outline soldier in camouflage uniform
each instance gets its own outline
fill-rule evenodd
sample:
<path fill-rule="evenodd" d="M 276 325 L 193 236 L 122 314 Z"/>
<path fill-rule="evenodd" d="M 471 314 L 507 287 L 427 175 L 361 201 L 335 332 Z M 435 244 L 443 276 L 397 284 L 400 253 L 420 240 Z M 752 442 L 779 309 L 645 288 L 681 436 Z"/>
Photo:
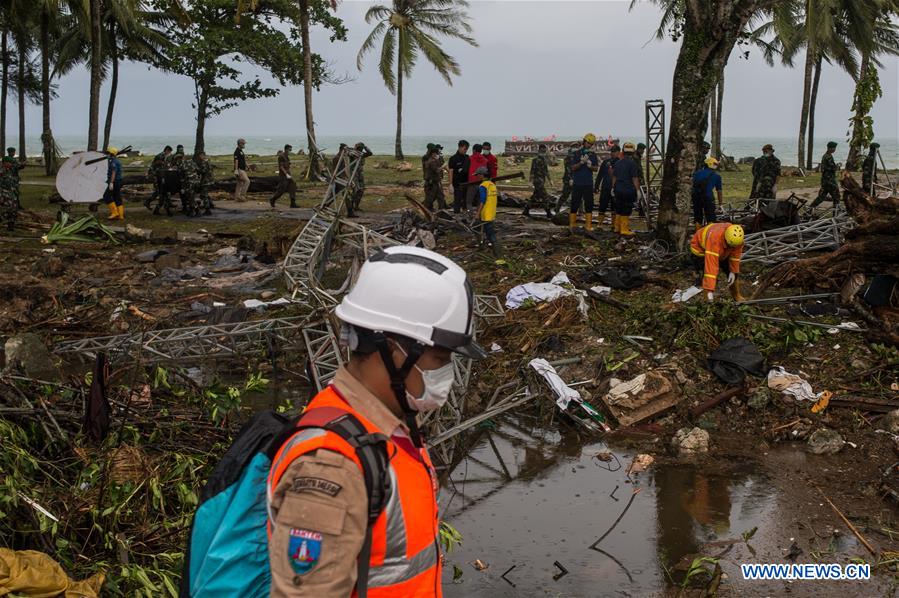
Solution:
<path fill-rule="evenodd" d="M 635 152 L 632 158 L 637 167 L 638 177 L 640 185 L 640 189 L 638 189 L 638 196 L 637 209 L 640 216 L 645 218 L 645 212 L 643 203 L 640 199 L 643 195 L 643 187 L 645 187 L 644 169 L 642 163 L 642 158 L 646 148 L 645 144 L 641 142 L 636 145 Z"/>
<path fill-rule="evenodd" d="M 24 161 L 20 161 L 16 159 L 16 149 L 13 147 L 8 147 L 6 155 L 2 157 L 3 164 L 9 168 L 9 174 L 14 184 L 14 193 L 17 209 L 22 210 L 19 191 L 20 179 L 19 171 L 24 167 Z"/>
<path fill-rule="evenodd" d="M 574 157 L 581 147 L 581 142 L 574 142 L 569 149 L 565 158 L 563 161 L 564 165 L 563 176 L 563 185 L 560 196 L 557 201 L 556 206 L 556 212 L 560 211 L 562 206 L 569 200 L 571 193 L 571 177 L 570 164 L 574 159 Z"/>
<path fill-rule="evenodd" d="M 357 170 L 355 179 L 356 183 L 355 188 L 352 194 L 348 199 L 347 211 L 347 215 L 352 217 L 359 208 L 364 193 L 365 187 L 364 173 L 365 159 L 373 154 L 367 146 L 362 142 L 358 142 L 353 149 L 362 153 L 362 157 L 359 166 Z"/>
<path fill-rule="evenodd" d="M 423 171 L 425 202 L 425 206 L 430 210 L 434 210 L 434 204 L 436 203 L 439 209 L 447 209 L 442 182 L 444 170 L 444 161 L 441 151 L 443 149 L 441 145 L 428 143 L 427 148 L 427 152 L 423 159 Z"/>
<path fill-rule="evenodd" d="M 870 144 L 869 152 L 862 164 L 862 185 L 865 192 L 872 196 L 876 195 L 873 186 L 877 181 L 876 174 L 876 163 L 877 155 L 880 144 L 875 142 Z"/>
<path fill-rule="evenodd" d="M 759 198 L 776 198 L 776 185 L 781 173 L 781 162 L 774 154 L 774 149 L 771 144 L 767 144 L 762 147 L 763 155 L 754 161 L 752 167 L 753 181 L 750 195 L 750 199 Z"/>
<path fill-rule="evenodd" d="M 8 231 L 13 231 L 19 207 L 17 198 L 18 194 L 17 171 L 14 164 L 4 159 L 0 168 L 0 223 L 5 224 Z"/>
<path fill-rule="evenodd" d="M 198 184 L 195 189 L 197 196 L 197 205 L 204 215 L 210 215 L 213 208 L 215 207 L 209 196 L 209 186 L 214 182 L 213 167 L 205 152 L 200 152 L 194 157 L 195 166 L 198 178 Z"/>
<path fill-rule="evenodd" d="M 189 157 L 182 154 L 180 159 L 177 162 L 177 169 L 179 174 L 180 184 L 180 194 L 182 206 L 182 211 L 188 216 L 200 215 L 195 202 L 195 193 L 200 181 L 197 169 L 193 157 Z"/>
<path fill-rule="evenodd" d="M 547 155 L 547 146 L 541 143 L 538 148 L 538 153 L 532 160 L 529 178 L 533 185 L 533 192 L 526 205 L 523 214 L 529 216 L 531 205 L 542 205 L 546 212 L 547 217 L 551 217 L 552 213 L 550 205 L 550 199 L 546 189 L 546 183 L 549 178 L 549 169 Z"/>
<path fill-rule="evenodd" d="M 837 146 L 836 142 L 830 141 L 827 145 L 827 150 L 820 162 L 821 184 L 817 198 L 812 203 L 810 207 L 813 208 L 822 203 L 825 199 L 829 197 L 835 209 L 839 202 L 839 189 L 837 181 L 837 168 L 833 156 Z"/>
<path fill-rule="evenodd" d="M 162 152 L 155 155 L 148 170 L 148 175 L 153 182 L 153 192 L 151 196 L 144 201 L 144 205 L 147 209 L 151 209 L 152 203 L 156 200 L 163 204 L 162 195 L 166 193 L 164 189 L 164 173 L 168 166 L 170 157 L 172 153 L 172 146 L 166 145 Z"/>

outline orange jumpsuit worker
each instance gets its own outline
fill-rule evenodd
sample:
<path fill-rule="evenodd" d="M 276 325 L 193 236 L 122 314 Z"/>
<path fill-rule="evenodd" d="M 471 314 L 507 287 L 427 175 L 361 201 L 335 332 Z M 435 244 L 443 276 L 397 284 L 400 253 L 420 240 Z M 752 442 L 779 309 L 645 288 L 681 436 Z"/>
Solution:
<path fill-rule="evenodd" d="M 473 295 L 464 270 L 452 261 L 430 250 L 399 245 L 376 253 L 363 264 L 355 286 L 336 309 L 335 315 L 343 324 L 341 338 L 352 354 L 347 364 L 339 369 L 331 384 L 312 399 L 305 412 L 326 408 L 341 410 L 356 417 L 369 432 L 385 436 L 389 467 L 388 501 L 371 528 L 367 527 L 368 501 L 362 467 L 350 445 L 333 432 L 315 428 L 302 429 L 287 441 L 273 458 L 268 480 L 269 546 L 272 597 L 441 597 L 441 569 L 438 536 L 437 479 L 417 426 L 416 415 L 442 407 L 454 383 L 453 352 L 479 360 L 485 353 L 473 340 Z M 358 577 L 360 555 L 368 555 L 364 587 Z"/>
<path fill-rule="evenodd" d="M 727 275 L 727 285 L 731 290 L 731 294 L 735 301 L 743 301 L 737 276 L 740 271 L 740 259 L 743 251 L 744 233 L 742 226 L 724 222 L 707 225 L 697 230 L 691 240 L 691 250 L 694 266 L 697 272 L 702 274 L 701 286 L 707 293 L 708 300 L 713 301 L 719 269 Z"/>

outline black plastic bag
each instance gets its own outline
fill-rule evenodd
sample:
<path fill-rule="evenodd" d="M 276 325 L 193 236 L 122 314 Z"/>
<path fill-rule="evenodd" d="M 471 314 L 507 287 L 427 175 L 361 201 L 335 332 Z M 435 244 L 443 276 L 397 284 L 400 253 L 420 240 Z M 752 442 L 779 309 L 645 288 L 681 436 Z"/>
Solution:
<path fill-rule="evenodd" d="M 767 373 L 765 359 L 751 342 L 743 338 L 737 337 L 725 341 L 708 356 L 707 367 L 721 380 L 729 385 L 741 385 L 745 379 L 747 373 L 757 377 L 764 377 Z"/>

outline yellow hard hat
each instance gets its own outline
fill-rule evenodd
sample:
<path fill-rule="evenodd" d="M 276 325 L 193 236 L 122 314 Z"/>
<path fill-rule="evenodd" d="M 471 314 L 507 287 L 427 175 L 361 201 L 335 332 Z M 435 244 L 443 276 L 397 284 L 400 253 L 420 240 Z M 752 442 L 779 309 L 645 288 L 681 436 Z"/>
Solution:
<path fill-rule="evenodd" d="M 622 151 L 625 152 L 633 153 L 635 151 L 635 147 L 634 143 L 629 141 L 630 142 L 625 142 L 622 147 Z"/>
<path fill-rule="evenodd" d="M 716 169 L 719 167 L 719 161 L 712 157 L 710 157 L 705 159 L 705 165 L 711 168 Z"/>
<path fill-rule="evenodd" d="M 744 240 L 744 231 L 741 225 L 730 224 L 725 231 L 725 241 L 728 246 L 735 247 L 743 244 Z"/>
<path fill-rule="evenodd" d="M 590 144 L 595 144 L 596 140 L 596 136 L 592 133 L 587 133 L 582 140 Z"/>
<path fill-rule="evenodd" d="M 117 147 L 110 146 L 106 149 L 107 153 L 113 156 L 117 155 L 119 151 Z"/>

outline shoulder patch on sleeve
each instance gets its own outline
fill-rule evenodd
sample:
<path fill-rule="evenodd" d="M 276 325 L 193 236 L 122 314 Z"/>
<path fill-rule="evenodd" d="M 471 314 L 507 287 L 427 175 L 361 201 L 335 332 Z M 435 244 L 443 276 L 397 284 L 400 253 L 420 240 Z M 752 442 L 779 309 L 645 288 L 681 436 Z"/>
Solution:
<path fill-rule="evenodd" d="M 288 545 L 288 558 L 294 571 L 298 575 L 304 575 L 313 569 L 321 557 L 322 545 L 323 537 L 321 533 L 299 528 L 291 528 L 289 534 L 290 537 Z"/>
<path fill-rule="evenodd" d="M 319 492 L 332 497 L 336 496 L 342 488 L 341 485 L 331 481 L 315 477 L 294 477 L 291 489 L 295 492 L 312 491 Z"/>

